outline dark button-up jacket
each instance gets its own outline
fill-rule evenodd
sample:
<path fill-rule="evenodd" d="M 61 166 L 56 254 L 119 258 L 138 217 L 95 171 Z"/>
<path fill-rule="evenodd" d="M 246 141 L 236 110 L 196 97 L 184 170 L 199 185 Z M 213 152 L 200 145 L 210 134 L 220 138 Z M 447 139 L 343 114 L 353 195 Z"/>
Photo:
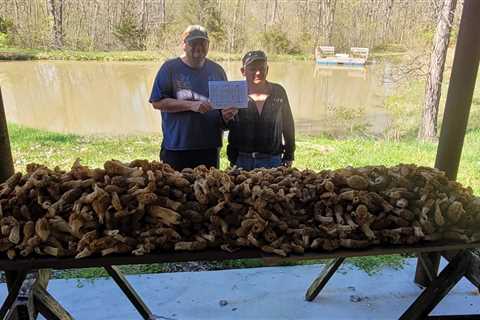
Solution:
<path fill-rule="evenodd" d="M 295 143 L 295 133 L 293 117 L 285 89 L 280 84 L 270 83 L 272 87 L 272 91 L 265 101 L 261 114 L 258 113 L 255 101 L 251 98 L 247 109 L 240 109 L 236 117 L 227 124 L 227 128 L 229 129 L 227 154 L 230 161 L 234 164 L 239 152 L 244 152 L 248 153 L 257 152 L 275 155 L 283 154 L 283 161 L 290 161 L 294 160 Z"/>

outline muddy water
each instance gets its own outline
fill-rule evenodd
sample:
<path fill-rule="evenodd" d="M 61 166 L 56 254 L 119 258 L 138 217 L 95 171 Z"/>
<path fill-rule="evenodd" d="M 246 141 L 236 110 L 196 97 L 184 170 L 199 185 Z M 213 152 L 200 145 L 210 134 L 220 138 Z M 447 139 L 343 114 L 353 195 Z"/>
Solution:
<path fill-rule="evenodd" d="M 148 101 L 152 83 L 160 64 L 156 62 L 70 62 L 37 61 L 33 62 L 0 62 L 0 81 L 8 121 L 32 127 L 59 132 L 86 134 L 113 134 L 150 133 L 161 132 L 161 122 L 160 113 L 152 109 Z M 358 129 L 380 135 L 388 122 L 389 117 L 383 106 L 386 89 L 385 68 L 383 64 L 371 65 L 366 68 L 320 68 L 312 62 L 271 62 L 270 67 L 269 80 L 282 84 L 287 90 L 298 132 L 307 133 L 327 132 L 333 134 L 344 134 Z M 222 63 L 230 79 L 241 79 L 239 62 Z"/>

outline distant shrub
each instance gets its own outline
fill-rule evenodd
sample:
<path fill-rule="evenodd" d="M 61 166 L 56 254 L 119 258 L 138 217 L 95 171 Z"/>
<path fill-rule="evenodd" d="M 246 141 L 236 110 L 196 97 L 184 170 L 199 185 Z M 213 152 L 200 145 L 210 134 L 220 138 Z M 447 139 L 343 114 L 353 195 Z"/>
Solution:
<path fill-rule="evenodd" d="M 130 15 L 125 15 L 127 16 L 122 17 L 119 23 L 115 27 L 113 33 L 115 37 L 126 49 L 131 50 L 141 50 L 145 49 L 145 41 L 146 32 L 139 27 L 134 17 Z"/>
<path fill-rule="evenodd" d="M 0 17 L 0 47 L 5 47 L 9 45 L 11 41 L 9 34 L 12 30 L 13 28 L 13 24 L 14 23 L 9 20 L 2 17 Z"/>
<path fill-rule="evenodd" d="M 301 53 L 300 48 L 292 43 L 288 38 L 286 33 L 275 27 L 274 29 L 261 33 L 260 40 L 264 48 L 268 51 L 272 53 L 281 54 L 297 54 Z"/>

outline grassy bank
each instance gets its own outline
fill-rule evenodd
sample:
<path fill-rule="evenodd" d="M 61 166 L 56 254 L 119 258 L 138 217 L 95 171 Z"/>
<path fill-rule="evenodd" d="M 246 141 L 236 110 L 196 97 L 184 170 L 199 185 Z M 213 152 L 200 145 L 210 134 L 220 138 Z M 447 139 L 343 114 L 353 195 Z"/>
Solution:
<path fill-rule="evenodd" d="M 64 169 L 69 169 L 76 158 L 82 158 L 82 163 L 94 167 L 101 167 L 106 160 L 114 158 L 124 161 L 140 158 L 152 160 L 158 159 L 158 154 L 161 137 L 156 135 L 113 137 L 82 136 L 54 133 L 22 127 L 9 123 L 9 131 L 16 171 L 24 171 L 26 163 L 35 162 L 45 164 L 52 168 L 58 166 Z M 297 137 L 296 167 L 317 170 L 350 166 L 361 166 L 379 164 L 390 166 L 400 163 L 415 163 L 421 165 L 433 166 L 437 144 L 420 142 L 413 138 L 399 141 L 354 138 L 346 140 L 338 140 L 324 136 L 303 136 Z M 467 134 L 459 174 L 459 181 L 472 187 L 476 194 L 480 194 L 480 162 L 477 157 L 480 146 L 480 130 L 470 130 Z M 399 256 L 353 258 L 349 261 L 368 272 L 373 272 L 386 265 L 396 267 L 401 266 L 403 258 Z M 103 276 L 102 269 L 93 268 L 81 270 L 69 270 L 56 275 L 60 277 L 84 277 L 93 278 Z M 160 264 L 147 266 L 128 266 L 123 268 L 126 273 L 160 272 L 165 270 L 165 266 Z M 262 261 L 254 260 L 223 262 L 220 267 L 229 268 L 263 266 Z M 223 149 L 220 162 L 223 169 L 227 166 L 227 160 Z"/>
<path fill-rule="evenodd" d="M 26 49 L 20 48 L 0 48 L 0 60 L 59 60 L 82 61 L 162 61 L 168 58 L 177 56 L 180 52 L 180 48 L 177 52 L 164 50 L 162 51 L 88 51 L 56 50 Z M 403 56 L 407 52 L 403 49 L 379 48 L 370 53 L 371 59 L 391 59 Z M 269 61 L 313 61 L 313 54 L 298 54 L 294 55 L 288 54 L 269 54 Z M 209 51 L 209 58 L 218 61 L 231 61 L 229 60 L 239 61 L 242 57 L 244 53 L 230 53 L 215 51 Z"/>
<path fill-rule="evenodd" d="M 112 137 L 81 136 L 47 132 L 18 126 L 10 123 L 9 128 L 12 151 L 15 161 L 16 170 L 23 171 L 27 163 L 34 162 L 43 163 L 51 167 L 57 166 L 68 170 L 77 157 L 82 159 L 82 163 L 94 167 L 101 167 L 106 160 L 114 158 L 124 161 L 140 158 L 152 160 L 158 159 L 159 146 L 161 141 L 161 136 L 155 135 Z M 437 143 L 421 142 L 413 137 L 397 141 L 358 137 L 343 140 L 339 140 L 324 136 L 311 136 L 299 135 L 297 139 L 297 146 L 295 166 L 299 168 L 306 168 L 317 170 L 350 166 L 362 166 L 375 164 L 394 165 L 400 163 L 413 163 L 430 166 L 434 164 Z M 458 177 L 459 181 L 472 187 L 476 194 L 480 194 L 480 162 L 478 158 L 478 151 L 480 147 L 480 129 L 471 129 L 467 133 Z M 228 163 L 223 147 L 221 155 L 221 167 L 225 168 Z"/>
<path fill-rule="evenodd" d="M 391 114 L 391 122 L 385 133 L 386 138 L 401 139 L 415 139 L 417 135 L 421 122 L 424 105 L 426 81 L 422 76 L 415 78 L 407 78 L 397 83 L 393 94 L 386 97 L 384 104 L 385 109 Z M 467 130 L 474 131 L 480 127 L 480 73 L 477 77 L 476 84 L 472 100 Z M 445 104 L 447 96 L 452 63 L 453 58 L 453 54 L 450 50 L 447 60 L 441 91 L 441 97 L 439 105 L 438 127 L 440 130 L 442 122 Z"/>
<path fill-rule="evenodd" d="M 10 48 L 0 48 L 0 60 L 60 60 L 83 61 L 162 61 L 168 58 L 177 56 L 181 52 L 169 51 L 104 51 L 83 51 L 61 50 L 46 50 L 32 49 Z M 216 51 L 210 51 L 208 55 L 210 59 L 217 61 L 228 61 L 233 60 L 239 61 L 242 57 L 242 53 L 228 53 Z M 305 55 L 270 54 L 268 58 L 272 61 L 300 61 L 313 60 L 313 56 Z"/>

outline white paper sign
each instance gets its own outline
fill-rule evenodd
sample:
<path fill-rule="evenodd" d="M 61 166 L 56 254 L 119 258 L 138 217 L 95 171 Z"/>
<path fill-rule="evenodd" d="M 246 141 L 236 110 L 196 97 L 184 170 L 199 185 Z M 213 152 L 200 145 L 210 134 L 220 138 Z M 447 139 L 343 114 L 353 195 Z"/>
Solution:
<path fill-rule="evenodd" d="M 209 89 L 209 99 L 215 109 L 222 109 L 230 107 L 241 108 L 248 108 L 248 91 L 246 81 L 208 81 Z"/>

